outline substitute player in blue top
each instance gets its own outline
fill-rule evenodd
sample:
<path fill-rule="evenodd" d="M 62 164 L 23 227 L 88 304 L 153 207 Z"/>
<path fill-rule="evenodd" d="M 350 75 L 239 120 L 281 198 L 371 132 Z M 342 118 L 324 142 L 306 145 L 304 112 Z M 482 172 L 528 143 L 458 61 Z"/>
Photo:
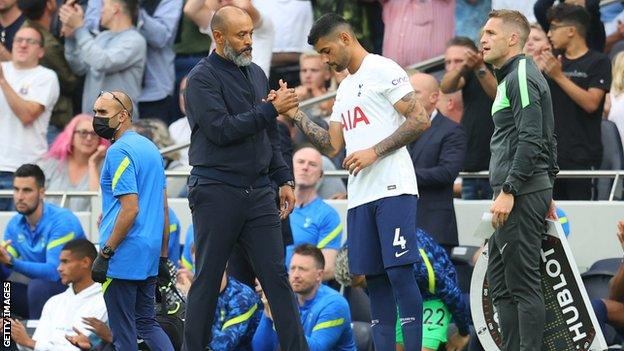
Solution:
<path fill-rule="evenodd" d="M 366 275 L 371 299 L 372 329 L 376 349 L 382 351 L 394 350 L 396 310 L 387 306 L 399 305 L 401 323 L 407 350 L 420 350 L 422 333 L 422 300 L 413 273 L 413 264 L 419 260 L 416 238 L 417 183 L 413 164 L 405 145 L 417 139 L 430 125 L 429 117 L 411 87 L 407 73 L 392 60 L 369 53 L 361 46 L 349 24 L 341 16 L 331 13 L 323 16 L 314 23 L 307 40 L 321 54 L 322 60 L 338 72 L 347 69 L 350 74 L 341 83 L 338 89 L 328 131 L 315 124 L 298 107 L 287 111 L 286 115 L 291 118 L 321 152 L 333 157 L 346 146 L 347 156 L 342 164 L 350 173 L 348 185 L 348 226 L 349 264 L 352 272 Z"/>
<path fill-rule="evenodd" d="M 173 351 L 173 345 L 155 319 L 154 302 L 156 275 L 168 280 L 166 263 L 169 229 L 163 160 L 155 144 L 131 130 L 132 102 L 124 92 L 101 92 L 94 105 L 94 130 L 101 137 L 114 142 L 107 151 L 100 179 L 102 194 L 102 219 L 100 225 L 100 253 L 94 262 L 92 274 L 94 281 L 103 283 L 104 297 L 106 303 L 115 349 L 126 351 L 137 350 L 137 338 L 143 339 L 151 350 Z"/>
<path fill-rule="evenodd" d="M 294 243 L 286 247 L 286 266 L 289 267 L 294 248 L 305 243 L 311 244 L 322 250 L 325 261 L 324 280 L 330 280 L 334 278 L 334 269 L 336 256 L 341 245 L 343 227 L 338 212 L 318 196 L 317 189 L 323 174 L 321 153 L 312 147 L 302 147 L 293 154 L 293 171 L 296 185 L 295 190 L 296 200 L 295 207 L 289 218 L 293 236 Z"/>
<path fill-rule="evenodd" d="M 11 219 L 6 228 L 4 235 L 4 241 L 0 248 L 0 261 L 3 265 L 0 274 L 2 281 L 6 280 L 13 271 L 22 274 L 31 279 L 27 285 L 20 283 L 12 282 L 12 313 L 25 318 L 39 319 L 43 307 L 48 298 L 63 291 L 67 288 L 61 283 L 57 268 L 59 264 L 61 250 L 64 244 L 74 239 L 84 238 L 84 233 L 78 218 L 70 211 L 50 203 L 44 202 L 45 184 L 45 177 L 43 171 L 35 164 L 24 164 L 15 171 L 13 182 L 13 198 L 18 214 Z"/>
<path fill-rule="evenodd" d="M 324 259 L 320 249 L 310 244 L 303 244 L 295 248 L 289 270 L 289 278 L 290 284 L 297 297 L 301 321 L 307 342 L 311 351 L 356 351 L 351 324 L 351 319 L 349 305 L 345 298 L 336 291 L 322 283 L 323 273 L 325 265 Z M 280 346 L 275 329 L 270 306 L 263 293 L 262 300 L 264 304 L 264 312 L 252 341 L 253 351 L 269 351 L 284 350 Z"/>

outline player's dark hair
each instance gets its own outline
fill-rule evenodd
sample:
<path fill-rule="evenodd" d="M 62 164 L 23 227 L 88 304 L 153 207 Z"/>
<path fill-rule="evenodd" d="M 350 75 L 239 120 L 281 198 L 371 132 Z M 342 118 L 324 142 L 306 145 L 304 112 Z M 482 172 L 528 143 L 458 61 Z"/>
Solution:
<path fill-rule="evenodd" d="M 352 34 L 354 33 L 350 25 L 344 18 L 339 15 L 335 13 L 327 13 L 316 20 L 312 27 L 308 36 L 308 44 L 313 46 L 317 43 L 319 39 L 325 37 L 334 32 L 338 28 L 342 28 Z"/>
<path fill-rule="evenodd" d="M 88 240 L 84 238 L 78 238 L 80 239 L 75 239 L 68 242 L 63 246 L 62 251 L 67 250 L 71 252 L 75 256 L 79 259 L 81 259 L 85 257 L 89 257 L 93 262 L 97 255 L 97 251 L 93 243 Z"/>
<path fill-rule="evenodd" d="M 446 48 L 453 46 L 459 46 L 468 48 L 478 53 L 478 49 L 474 42 L 474 41 L 467 37 L 461 36 L 457 36 L 452 38 L 446 43 Z"/>
<path fill-rule="evenodd" d="M 549 22 L 555 21 L 560 22 L 574 26 L 581 37 L 586 38 L 587 32 L 590 22 L 590 16 L 587 10 L 581 6 L 564 3 L 561 3 L 549 9 L 547 13 L 547 17 Z"/>
<path fill-rule="evenodd" d="M 325 265 L 325 260 L 321 250 L 315 246 L 308 244 L 304 244 L 297 246 L 294 250 L 294 254 L 298 254 L 300 255 L 312 257 L 314 260 L 318 269 L 324 269 Z"/>
<path fill-rule="evenodd" d="M 35 164 L 22 164 L 14 173 L 14 177 L 18 177 L 22 178 L 31 177 L 35 178 L 37 186 L 41 188 L 45 186 L 45 176 L 43 172 L 39 166 Z"/>

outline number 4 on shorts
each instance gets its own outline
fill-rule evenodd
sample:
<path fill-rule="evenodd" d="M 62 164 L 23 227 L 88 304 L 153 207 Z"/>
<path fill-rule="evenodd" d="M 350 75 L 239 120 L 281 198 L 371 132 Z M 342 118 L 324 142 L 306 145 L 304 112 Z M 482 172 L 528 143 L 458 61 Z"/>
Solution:
<path fill-rule="evenodd" d="M 406 241 L 404 237 L 405 236 L 400 235 L 400 228 L 396 228 L 395 231 L 393 243 L 393 246 L 400 246 L 402 250 L 405 250 L 406 248 Z"/>

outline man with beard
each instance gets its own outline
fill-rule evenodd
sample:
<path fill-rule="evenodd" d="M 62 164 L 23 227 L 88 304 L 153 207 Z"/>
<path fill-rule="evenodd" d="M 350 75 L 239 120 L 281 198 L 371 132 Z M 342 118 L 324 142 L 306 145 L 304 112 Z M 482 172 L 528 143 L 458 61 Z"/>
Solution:
<path fill-rule="evenodd" d="M 326 285 L 322 284 L 325 266 L 324 256 L 320 248 L 310 244 L 303 244 L 295 248 L 289 268 L 289 278 L 290 284 L 297 297 L 302 325 L 311 350 L 329 350 L 352 351 L 356 350 L 351 327 L 351 319 L 349 305 L 345 298 L 336 291 Z M 262 318 L 254 336 L 252 344 L 254 351 L 270 351 L 280 349 L 273 325 L 272 309 L 263 294 L 264 311 Z"/>
<path fill-rule="evenodd" d="M 238 244 L 249 258 L 260 282 L 265 289 L 272 305 L 282 350 L 308 350 L 299 321 L 297 303 L 288 284 L 285 268 L 280 219 L 285 219 L 294 207 L 293 177 L 281 154 L 276 121 L 277 115 L 299 106 L 296 94 L 284 84 L 269 97 L 268 81 L 262 69 L 251 61 L 253 21 L 244 10 L 231 6 L 224 6 L 216 12 L 210 24 L 217 49 L 204 59 L 190 72 L 186 91 L 187 113 L 192 132 L 189 154 L 190 163 L 193 167 L 189 180 L 189 201 L 193 218 L 196 253 L 196 279 L 189 291 L 183 351 L 202 350 L 209 344 L 221 277 L 234 246 Z M 271 186 L 272 181 L 279 186 L 280 212 L 275 203 L 275 192 Z"/>
<path fill-rule="evenodd" d="M 69 210 L 44 202 L 45 184 L 45 175 L 38 165 L 24 164 L 15 171 L 13 183 L 13 198 L 17 214 L 9 221 L 4 234 L 4 242 L 0 245 L 1 281 L 18 280 L 17 272 L 28 278 L 13 282 L 11 288 L 11 315 L 32 319 L 39 319 L 43 306 L 48 298 L 65 290 L 57 270 L 63 245 L 76 238 L 84 238 L 84 233 L 78 218 Z"/>
<path fill-rule="evenodd" d="M 295 108 L 286 113 L 320 151 L 330 157 L 334 157 L 345 148 L 347 157 L 343 160 L 343 167 L 349 170 L 347 226 L 353 235 L 348 235 L 349 265 L 352 272 L 366 275 L 371 304 L 372 331 L 375 348 L 383 351 L 395 349 L 395 326 L 397 311 L 387 306 L 398 305 L 406 350 L 421 350 L 422 328 L 422 301 L 416 280 L 413 275 L 413 264 L 420 260 L 416 242 L 418 189 L 413 164 L 406 145 L 420 137 L 430 126 L 431 122 L 409 81 L 407 73 L 394 61 L 368 52 L 359 42 L 350 24 L 338 14 L 328 13 L 319 18 L 313 26 L 307 40 L 321 56 L 323 62 L 327 63 L 337 72 L 347 69 L 350 74 L 340 83 L 330 119 L 329 131 L 319 127 L 302 110 Z"/>

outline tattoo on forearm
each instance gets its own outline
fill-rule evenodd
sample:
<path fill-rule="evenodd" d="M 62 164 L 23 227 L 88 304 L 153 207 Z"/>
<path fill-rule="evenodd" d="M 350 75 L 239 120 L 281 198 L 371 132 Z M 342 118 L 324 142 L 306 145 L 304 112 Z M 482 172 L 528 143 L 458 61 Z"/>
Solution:
<path fill-rule="evenodd" d="M 414 92 L 413 92 L 403 97 L 401 101 L 408 104 L 406 109 L 403 113 L 407 120 L 392 134 L 374 146 L 374 150 L 379 157 L 383 156 L 404 146 L 417 139 L 430 125 L 429 117 L 423 107 L 418 101 Z"/>
<path fill-rule="evenodd" d="M 299 109 L 293 119 L 295 123 L 304 133 L 313 145 L 315 145 L 322 153 L 326 154 L 330 153 L 333 149 L 331 144 L 329 132 L 310 120 L 306 114 Z"/>

